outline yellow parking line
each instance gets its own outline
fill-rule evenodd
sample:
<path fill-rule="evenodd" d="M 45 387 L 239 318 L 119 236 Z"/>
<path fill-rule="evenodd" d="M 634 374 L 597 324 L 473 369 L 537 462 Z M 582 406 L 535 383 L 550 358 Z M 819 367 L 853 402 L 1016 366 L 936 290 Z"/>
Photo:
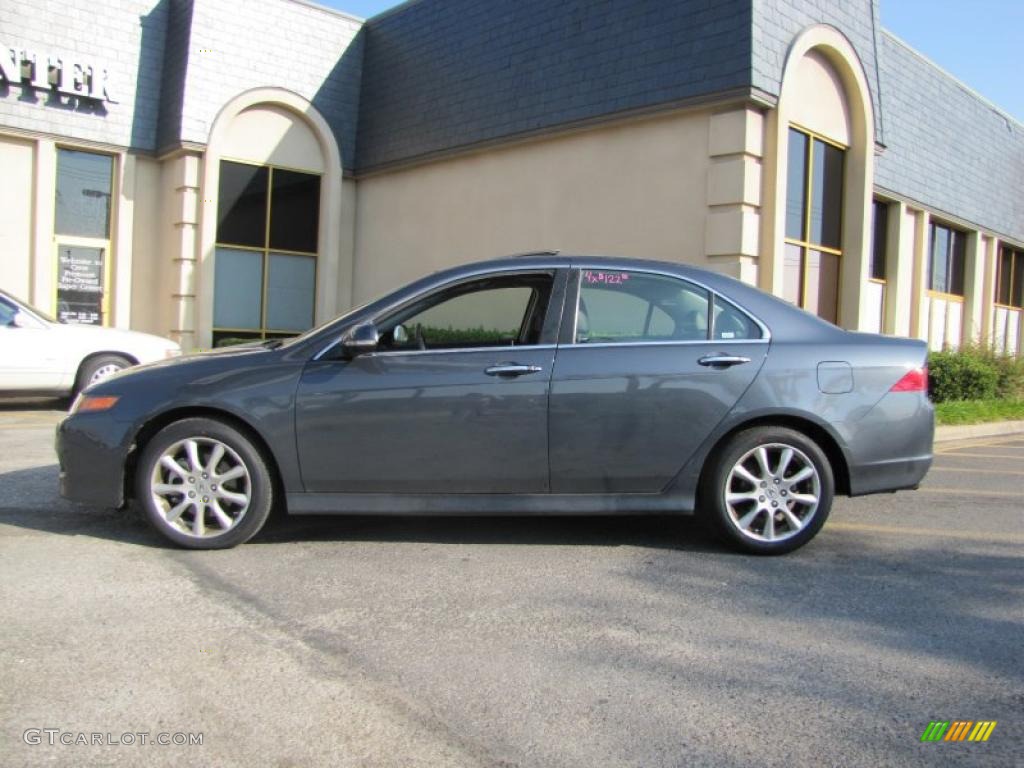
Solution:
<path fill-rule="evenodd" d="M 1022 496 L 1021 492 L 1007 492 L 980 490 L 960 488 L 920 487 L 917 492 L 930 493 L 948 495 L 969 495 L 1017 499 L 1022 501 Z"/>
<path fill-rule="evenodd" d="M 1008 454 L 973 453 L 943 453 L 942 456 L 950 458 L 971 458 L 994 459 L 1003 459 L 1007 460 L 1024 459 L 1024 455 Z"/>
<path fill-rule="evenodd" d="M 936 449 L 935 454 L 945 454 L 966 449 L 980 447 L 997 447 L 1001 446 L 1016 447 L 1023 447 L 1024 443 L 1020 443 L 1016 438 L 1008 437 L 1004 439 L 973 440 L 969 441 L 958 442 L 949 447 Z"/>
<path fill-rule="evenodd" d="M 976 541 L 988 541 L 1024 544 L 1024 535 L 1001 532 L 986 533 L 966 531 L 951 531 L 947 529 L 938 529 L 907 527 L 898 527 L 868 524 L 837 522 L 829 522 L 826 526 L 826 531 L 831 530 L 870 533 L 891 534 L 926 537 L 947 538 Z"/>
<path fill-rule="evenodd" d="M 1024 471 L 977 468 L 973 467 L 960 467 L 938 466 L 933 465 L 929 471 L 942 471 L 953 472 L 990 474 L 1011 475 L 1024 475 Z"/>

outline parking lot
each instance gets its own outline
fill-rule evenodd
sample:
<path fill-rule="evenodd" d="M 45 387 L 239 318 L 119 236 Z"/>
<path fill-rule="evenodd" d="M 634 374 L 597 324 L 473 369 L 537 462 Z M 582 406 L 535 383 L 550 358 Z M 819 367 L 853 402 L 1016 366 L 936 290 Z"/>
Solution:
<path fill-rule="evenodd" d="M 1024 765 L 1024 500 L 1024 436 L 943 445 L 921 491 L 839 501 L 822 534 L 802 551 L 774 560 L 737 555 L 714 543 L 694 521 L 665 518 L 486 519 L 302 518 L 273 520 L 252 543 L 231 551 L 203 553 L 172 550 L 133 513 L 73 506 L 59 498 L 52 436 L 60 411 L 7 407 L 0 411 L 0 653 L 0 761 L 3 765 L 552 766 Z M 986 743 L 919 742 L 931 720 L 998 721 Z M 156 734 L 202 734 L 202 745 L 150 745 Z M 24 736 L 28 729 L 51 729 L 36 740 Z"/>

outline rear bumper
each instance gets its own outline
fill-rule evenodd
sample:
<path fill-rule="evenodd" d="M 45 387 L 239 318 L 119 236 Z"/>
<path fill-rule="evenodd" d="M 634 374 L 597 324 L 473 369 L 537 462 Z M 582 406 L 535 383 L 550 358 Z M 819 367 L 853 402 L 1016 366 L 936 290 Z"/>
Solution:
<path fill-rule="evenodd" d="M 932 455 L 922 457 L 884 461 L 858 467 L 856 471 L 851 471 L 851 496 L 856 496 L 901 490 L 908 490 L 917 488 L 929 470 L 932 463 Z"/>
<path fill-rule="evenodd" d="M 934 409 L 926 394 L 917 392 L 888 393 L 859 423 L 850 443 L 850 496 L 917 488 L 931 467 L 934 437 Z"/>
<path fill-rule="evenodd" d="M 75 415 L 67 418 L 57 426 L 55 446 L 60 468 L 60 492 L 63 497 L 75 502 L 104 507 L 121 507 L 124 503 L 125 460 L 129 449 L 123 443 L 126 432 L 119 423 L 98 415 Z"/>

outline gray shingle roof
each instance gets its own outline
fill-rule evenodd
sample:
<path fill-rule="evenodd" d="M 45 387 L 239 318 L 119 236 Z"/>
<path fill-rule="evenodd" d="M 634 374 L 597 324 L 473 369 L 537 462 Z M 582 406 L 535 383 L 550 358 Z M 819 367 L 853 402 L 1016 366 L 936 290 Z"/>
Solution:
<path fill-rule="evenodd" d="M 752 3 L 748 0 L 558 0 L 422 0 L 369 21 L 365 29 L 365 55 L 356 166 L 365 170 L 408 158 L 608 115 L 743 87 L 750 84 Z"/>

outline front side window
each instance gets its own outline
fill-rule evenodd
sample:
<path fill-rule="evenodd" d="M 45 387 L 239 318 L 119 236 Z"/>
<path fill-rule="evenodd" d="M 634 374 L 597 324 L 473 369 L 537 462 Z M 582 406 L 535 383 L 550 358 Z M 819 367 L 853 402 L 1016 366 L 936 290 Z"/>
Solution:
<path fill-rule="evenodd" d="M 402 310 L 380 323 L 381 349 L 399 351 L 465 349 L 530 345 L 539 344 L 554 279 L 551 274 L 524 274 L 503 276 L 473 281 L 442 290 L 424 300 Z"/>
<path fill-rule="evenodd" d="M 109 155 L 59 147 L 57 151 L 57 168 L 54 231 L 57 259 L 56 316 L 64 323 L 102 325 L 108 322 L 108 303 L 107 276 L 109 264 L 114 157 Z"/>
<path fill-rule="evenodd" d="M 616 270 L 583 270 L 580 275 L 579 298 L 577 307 L 575 340 L 576 344 L 699 341 L 705 341 L 711 338 L 724 340 L 760 338 L 760 331 L 754 323 L 735 307 L 717 297 L 713 312 L 709 311 L 710 293 L 705 289 L 674 277 Z"/>
<path fill-rule="evenodd" d="M 930 228 L 930 237 L 928 289 L 935 292 L 962 297 L 964 292 L 966 237 L 965 233 L 933 222 Z"/>
<path fill-rule="evenodd" d="M 1024 251 L 1016 250 L 1005 246 L 1001 251 L 997 271 L 995 297 L 996 303 L 1003 306 L 1018 308 L 1024 308 Z"/>
<path fill-rule="evenodd" d="M 314 322 L 319 219 L 320 179 L 318 175 L 273 167 L 221 161 L 218 195 L 218 216 L 215 259 L 214 306 L 214 345 L 218 346 L 242 340 L 286 337 L 307 330 Z"/>
<path fill-rule="evenodd" d="M 844 181 L 845 150 L 839 145 L 802 129 L 790 128 L 789 133 L 785 229 L 784 268 L 784 298 L 832 322 L 837 321 L 841 244 L 842 192 Z"/>

